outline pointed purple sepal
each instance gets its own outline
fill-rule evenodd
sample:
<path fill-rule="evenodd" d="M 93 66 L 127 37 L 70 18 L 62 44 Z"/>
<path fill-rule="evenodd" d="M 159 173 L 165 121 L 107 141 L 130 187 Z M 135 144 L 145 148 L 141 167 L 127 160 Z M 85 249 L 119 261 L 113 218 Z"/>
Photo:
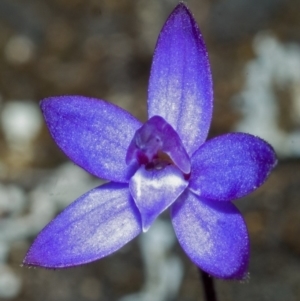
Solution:
<path fill-rule="evenodd" d="M 185 174 L 189 174 L 191 169 L 190 159 L 182 143 L 180 138 L 174 129 L 160 116 L 154 116 L 147 121 L 135 134 L 128 148 L 126 159 L 127 164 L 131 164 L 133 162 L 138 162 L 138 164 L 149 164 L 156 165 L 164 162 L 164 157 L 163 153 L 168 155 L 173 163 Z M 166 157 L 165 160 L 169 160 Z"/>
<path fill-rule="evenodd" d="M 62 96 L 47 98 L 41 102 L 41 108 L 43 113 L 49 130 L 54 140 L 70 159 L 90 173 L 98 177 L 118 182 L 128 182 L 130 177 L 135 171 L 132 167 L 127 166 L 125 160 L 127 148 L 136 130 L 141 126 L 140 122 L 124 110 L 116 106 L 101 100 L 79 96 Z"/>
<path fill-rule="evenodd" d="M 99 259 L 112 253 L 120 248 L 135 237 L 141 232 L 141 224 L 140 215 L 128 190 L 128 185 L 124 184 L 108 183 L 94 189 L 83 195 L 68 207 L 43 229 L 34 242 L 27 254 L 24 260 L 24 264 L 32 266 L 38 266 L 50 268 L 63 268 L 87 263 Z"/>
<path fill-rule="evenodd" d="M 170 165 L 159 170 L 155 169 L 150 170 L 146 170 L 144 166 L 140 167 L 140 168 L 131 179 L 129 183 L 130 192 L 140 212 L 142 220 L 143 230 L 144 232 L 148 230 L 151 225 L 158 216 L 162 212 L 171 205 L 184 190 L 188 184 L 185 180 L 180 170 L 174 166 Z"/>
<path fill-rule="evenodd" d="M 276 155 L 273 149 L 268 143 L 261 139 L 252 135 L 243 133 L 232 133 L 223 135 L 210 140 L 203 144 L 195 153 L 192 158 L 192 169 L 190 181 L 190 189 L 196 194 L 204 198 L 221 201 L 228 201 L 242 197 L 253 191 L 265 182 L 271 171 L 277 163 Z"/>
<path fill-rule="evenodd" d="M 175 232 L 180 244 L 186 253 L 195 264 L 212 276 L 224 279 L 243 279 L 246 275 L 249 258 L 249 240 L 246 226 L 242 216 L 238 210 L 232 203 L 208 201 L 204 199 L 201 199 L 192 193 L 186 190 L 172 206 L 172 221 Z"/>
<path fill-rule="evenodd" d="M 188 8 L 181 2 L 171 14 L 165 24 L 159 36 L 154 55 L 152 66 L 148 92 L 148 112 L 149 118 L 156 115 L 162 116 L 178 133 L 189 155 L 191 155 L 206 139 L 211 120 L 213 95 L 212 88 L 212 79 L 208 55 L 204 41 L 197 24 Z"/>

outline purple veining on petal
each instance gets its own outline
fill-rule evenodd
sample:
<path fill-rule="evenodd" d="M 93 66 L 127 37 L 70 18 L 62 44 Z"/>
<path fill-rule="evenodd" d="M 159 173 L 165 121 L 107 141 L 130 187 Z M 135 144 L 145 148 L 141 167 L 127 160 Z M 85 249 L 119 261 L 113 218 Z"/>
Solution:
<path fill-rule="evenodd" d="M 98 177 L 119 182 L 128 182 L 131 176 L 135 171 L 134 166 L 127 166 L 125 160 L 126 152 L 129 144 L 136 130 L 141 126 L 140 122 L 126 111 L 114 105 L 101 100 L 80 96 L 61 96 L 48 98 L 41 102 L 41 108 L 43 113 L 49 130 L 54 140 L 70 159 L 90 173 Z"/>
<path fill-rule="evenodd" d="M 24 264 L 28 265 L 39 266 L 50 268 L 62 268 L 84 264 L 99 259 L 112 253 L 120 248 L 135 237 L 141 232 L 141 224 L 140 215 L 129 192 L 127 184 L 107 183 L 88 192 L 79 198 L 68 207 L 43 229 L 34 242 L 27 254 L 24 260 Z"/>
<path fill-rule="evenodd" d="M 128 148 L 126 159 L 127 164 L 131 164 L 137 162 L 141 165 L 146 165 L 146 167 L 154 167 L 163 164 L 174 163 L 184 174 L 189 174 L 191 166 L 189 157 L 178 135 L 172 127 L 160 116 L 154 116 L 145 123 L 141 128 L 137 130 Z"/>
<path fill-rule="evenodd" d="M 243 218 L 239 211 L 232 203 L 226 202 L 219 202 L 209 201 L 198 197 L 187 189 L 172 206 L 172 221 L 176 235 L 180 244 L 186 253 L 196 265 L 214 277 L 225 279 L 244 279 L 247 270 L 249 259 L 249 241 L 247 229 Z"/>
<path fill-rule="evenodd" d="M 274 150 L 268 143 L 261 139 L 252 135 L 243 133 L 232 133 L 223 135 L 210 140 L 205 143 L 196 151 L 192 157 L 192 169 L 190 181 L 190 188 L 193 192 L 202 197 L 219 201 L 228 201 L 242 197 L 253 191 L 263 184 L 276 164 L 277 160 Z"/>
<path fill-rule="evenodd" d="M 143 232 L 147 231 L 158 215 L 171 205 L 184 190 L 188 186 L 188 182 L 186 182 L 182 173 L 177 167 L 170 165 L 160 169 L 146 170 L 144 166 L 139 169 L 131 179 L 129 183 L 130 192 L 141 214 L 143 228 Z"/>
<path fill-rule="evenodd" d="M 156 115 L 162 116 L 178 133 L 189 155 L 191 155 L 206 139 L 211 121 L 213 96 L 212 85 L 212 79 L 207 50 L 201 33 L 191 13 L 183 3 L 180 3 L 171 14 L 165 24 L 159 36 L 154 55 L 149 83 L 148 96 L 148 110 L 149 118 Z"/>

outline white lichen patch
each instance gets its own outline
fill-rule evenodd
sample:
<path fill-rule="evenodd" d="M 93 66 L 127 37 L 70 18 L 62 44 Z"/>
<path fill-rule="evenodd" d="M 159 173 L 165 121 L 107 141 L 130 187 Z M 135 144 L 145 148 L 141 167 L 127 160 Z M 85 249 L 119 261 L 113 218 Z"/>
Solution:
<path fill-rule="evenodd" d="M 242 114 L 242 118 L 238 124 L 234 128 L 235 131 L 247 132 L 258 136 L 268 141 L 275 149 L 278 154 L 283 157 L 287 157 L 300 156 L 300 87 L 300 47 L 295 44 L 284 44 L 269 33 L 260 33 L 254 39 L 253 46 L 256 56 L 254 59 L 247 63 L 244 70 L 245 82 L 243 90 L 233 98 L 234 102 L 239 108 Z M 280 109 L 279 97 L 276 93 L 276 89 L 285 90 L 291 99 L 289 106 L 291 121 L 294 125 L 293 129 L 287 130 L 281 127 L 279 120 L 281 112 Z M 287 98 L 284 103 L 287 107 Z"/>

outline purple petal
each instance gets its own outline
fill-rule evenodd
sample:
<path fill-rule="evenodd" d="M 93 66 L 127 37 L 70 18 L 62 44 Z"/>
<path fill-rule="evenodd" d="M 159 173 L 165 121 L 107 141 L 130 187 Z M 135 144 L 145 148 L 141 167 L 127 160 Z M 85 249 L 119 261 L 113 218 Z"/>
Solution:
<path fill-rule="evenodd" d="M 191 169 L 190 159 L 182 143 L 180 138 L 174 129 L 160 116 L 155 116 L 150 119 L 136 132 L 134 137 L 129 146 L 126 157 L 127 165 L 133 162 L 137 162 L 140 164 L 155 163 L 155 160 L 159 159 L 159 153 L 161 152 L 167 154 L 175 165 L 185 174 L 189 174 Z"/>
<path fill-rule="evenodd" d="M 183 175 L 175 166 L 169 165 L 162 169 L 158 170 L 155 169 L 151 170 L 146 170 L 144 166 L 141 167 L 130 180 L 129 185 L 130 191 L 140 212 L 142 220 L 143 230 L 145 233 L 160 213 L 161 213 L 172 204 L 188 185 L 183 176 Z"/>
<path fill-rule="evenodd" d="M 177 131 L 189 155 L 191 155 L 206 139 L 210 124 L 212 113 L 212 103 L 213 99 L 212 84 L 212 79 L 207 50 L 201 33 L 191 13 L 183 3 L 180 3 L 174 10 L 166 22 L 159 36 L 153 60 L 149 85 L 148 96 L 148 110 L 149 118 L 155 115 L 160 115 Z"/>
<path fill-rule="evenodd" d="M 248 134 L 240 133 L 230 133 L 213 139 L 208 141 L 199 148 L 192 157 L 192 169 L 190 181 L 190 189 L 199 196 L 212 200 L 227 201 L 243 197 L 262 185 L 267 178 L 277 162 L 276 156 L 272 147 L 262 139 Z"/>
<path fill-rule="evenodd" d="M 216 202 L 206 200 L 198 197 L 191 192 L 186 190 L 173 205 L 171 210 L 173 226 L 179 242 L 186 253 L 196 265 L 211 275 L 215 277 L 226 279 L 240 279 L 244 278 L 248 267 L 249 255 L 249 242 L 247 229 L 243 218 L 238 210 L 232 203 Z"/>
<path fill-rule="evenodd" d="M 79 96 L 62 96 L 45 99 L 41 102 L 41 106 L 47 125 L 52 136 L 58 145 L 70 159 L 90 173 L 98 177 L 118 182 L 128 182 L 130 177 L 134 172 L 126 165 L 125 158 L 127 149 L 136 130 L 141 126 L 140 122 L 124 110 L 116 106 L 101 100 Z"/>
<path fill-rule="evenodd" d="M 141 226 L 140 215 L 130 195 L 127 184 L 108 183 L 92 190 L 82 196 L 69 206 L 50 223 L 44 229 L 37 237 L 27 254 L 24 260 L 24 264 L 28 265 L 39 266 L 50 268 L 63 268 L 83 264 L 99 259 L 112 253 L 120 248 L 135 237 L 141 232 Z"/>

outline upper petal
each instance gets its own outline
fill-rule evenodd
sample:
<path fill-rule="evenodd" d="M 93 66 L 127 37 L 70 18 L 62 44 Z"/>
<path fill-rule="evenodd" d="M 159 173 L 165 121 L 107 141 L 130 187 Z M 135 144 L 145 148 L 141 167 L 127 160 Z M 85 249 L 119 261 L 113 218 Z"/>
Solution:
<path fill-rule="evenodd" d="M 129 182 L 130 191 L 140 212 L 142 220 L 143 231 L 147 231 L 158 215 L 171 205 L 184 190 L 188 184 L 180 170 L 176 166 L 170 165 L 158 170 L 156 169 L 146 170 L 144 166 L 141 166 Z"/>
<path fill-rule="evenodd" d="M 193 192 L 202 197 L 214 200 L 227 201 L 242 197 L 253 191 L 264 183 L 271 171 L 277 163 L 276 155 L 272 147 L 265 141 L 249 134 L 239 133 L 231 133 L 214 138 L 208 141 L 199 148 L 194 154 L 192 158 L 192 169 L 190 181 L 190 188 Z"/>
<path fill-rule="evenodd" d="M 38 236 L 29 250 L 24 260 L 24 264 L 52 268 L 63 268 L 87 263 L 101 258 L 108 255 L 117 250 L 136 236 L 141 232 L 141 226 L 140 215 L 130 195 L 127 184 L 108 183 L 92 190 L 82 196 L 69 206 L 50 223 L 46 226 Z"/>
<path fill-rule="evenodd" d="M 237 208 L 231 203 L 218 202 L 208 201 L 202 198 L 201 199 L 187 189 L 172 206 L 172 221 L 176 235 L 183 249 L 194 263 L 212 276 L 225 279 L 239 279 L 244 278 L 248 267 L 249 255 L 249 241 L 247 229 L 243 218 Z"/>
<path fill-rule="evenodd" d="M 126 111 L 116 106 L 101 100 L 79 96 L 61 96 L 48 98 L 41 102 L 41 108 L 50 132 L 55 141 L 70 159 L 83 168 L 92 174 L 98 177 L 119 182 L 127 182 L 132 174 L 131 168 L 126 165 L 125 159 L 127 149 L 135 132 L 142 124 Z"/>
<path fill-rule="evenodd" d="M 207 50 L 201 33 L 191 13 L 183 3 L 180 3 L 171 14 L 165 24 L 159 36 L 154 55 L 149 83 L 148 98 L 148 110 L 149 118 L 155 115 L 160 115 L 177 131 L 189 155 L 191 155 L 206 139 L 210 124 L 212 113 L 212 103 L 213 99 L 212 84 L 212 80 Z"/>

